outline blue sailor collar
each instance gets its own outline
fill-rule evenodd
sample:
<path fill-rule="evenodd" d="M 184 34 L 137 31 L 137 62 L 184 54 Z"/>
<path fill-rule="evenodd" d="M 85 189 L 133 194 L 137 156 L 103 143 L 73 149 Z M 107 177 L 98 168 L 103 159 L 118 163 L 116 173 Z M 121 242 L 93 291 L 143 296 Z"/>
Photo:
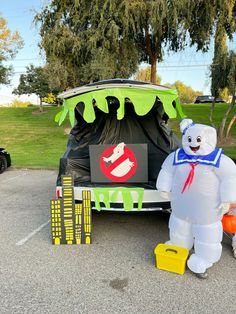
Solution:
<path fill-rule="evenodd" d="M 221 156 L 224 152 L 222 148 L 216 148 L 214 151 L 207 155 L 189 155 L 184 152 L 183 148 L 181 148 L 176 150 L 174 157 L 173 165 L 177 165 L 187 163 L 197 163 L 206 165 L 210 165 L 218 168 L 220 164 L 220 160 Z"/>

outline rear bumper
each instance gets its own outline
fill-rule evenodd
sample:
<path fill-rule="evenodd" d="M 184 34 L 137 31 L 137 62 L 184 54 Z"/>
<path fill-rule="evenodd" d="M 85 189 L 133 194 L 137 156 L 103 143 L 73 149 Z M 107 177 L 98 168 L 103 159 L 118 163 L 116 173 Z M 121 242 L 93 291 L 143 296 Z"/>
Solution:
<path fill-rule="evenodd" d="M 129 211 L 159 211 L 163 210 L 168 211 L 170 210 L 170 201 L 162 198 L 159 191 L 155 190 L 144 189 L 142 204 L 142 208 L 138 209 L 138 196 L 136 192 L 131 192 L 132 196 L 133 204 L 133 208 Z M 102 198 L 100 198 L 100 206 L 99 210 L 118 211 L 125 211 L 123 202 L 122 193 L 119 193 L 117 197 L 116 202 L 110 202 L 108 207 L 104 205 Z M 74 187 L 74 198 L 76 202 L 82 201 L 82 190 L 91 191 L 91 197 L 92 209 L 97 209 L 94 194 L 93 187 Z M 56 191 L 57 197 L 62 197 L 62 186 L 57 186 Z"/>
<path fill-rule="evenodd" d="M 7 168 L 8 167 L 12 166 L 11 165 L 11 158 L 9 153 L 4 149 L 0 149 L 0 155 L 4 156 L 6 159 Z"/>
<path fill-rule="evenodd" d="M 4 156 L 6 156 L 7 162 L 7 167 L 10 167 L 11 165 L 11 158 L 9 153 L 8 153 Z"/>

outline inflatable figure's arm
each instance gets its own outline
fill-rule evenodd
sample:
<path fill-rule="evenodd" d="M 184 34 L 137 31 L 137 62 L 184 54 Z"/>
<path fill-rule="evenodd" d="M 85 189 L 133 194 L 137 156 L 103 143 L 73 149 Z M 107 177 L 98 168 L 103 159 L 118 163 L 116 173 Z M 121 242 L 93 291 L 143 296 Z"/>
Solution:
<path fill-rule="evenodd" d="M 231 203 L 230 205 L 228 214 L 235 216 L 236 216 L 236 203 Z"/>
<path fill-rule="evenodd" d="M 157 178 L 156 186 L 158 190 L 162 191 L 169 192 L 171 191 L 173 178 L 174 172 L 175 170 L 173 165 L 174 155 L 175 153 L 173 152 L 167 157 L 162 165 L 161 171 L 160 172 Z"/>
<path fill-rule="evenodd" d="M 222 155 L 221 157 L 220 164 L 219 168 L 215 169 L 216 174 L 219 179 L 220 183 L 220 197 L 221 203 L 236 203 L 236 166 L 233 161 L 233 160 L 226 156 L 227 155 Z"/>

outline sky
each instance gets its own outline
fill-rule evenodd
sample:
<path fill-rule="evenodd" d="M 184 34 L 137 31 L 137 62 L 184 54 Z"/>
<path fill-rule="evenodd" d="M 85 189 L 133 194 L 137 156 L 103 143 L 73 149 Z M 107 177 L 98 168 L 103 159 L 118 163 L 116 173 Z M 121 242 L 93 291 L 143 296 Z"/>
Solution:
<path fill-rule="evenodd" d="M 36 96 L 32 96 L 29 98 L 25 95 L 20 96 L 12 95 L 12 90 L 19 85 L 19 78 L 21 74 L 25 73 L 26 67 L 30 64 L 37 66 L 44 66 L 44 61 L 43 54 L 39 49 L 38 44 L 40 41 L 39 31 L 33 23 L 33 18 L 36 12 L 40 12 L 41 8 L 51 0 L 0 0 L 0 15 L 6 19 L 8 23 L 8 27 L 13 31 L 19 31 L 20 34 L 24 41 L 24 46 L 13 59 L 6 63 L 13 66 L 14 72 L 10 86 L 0 86 L 0 104 L 5 104 L 10 102 L 14 99 L 18 98 L 24 101 L 29 100 L 35 103 L 39 102 Z M 210 86 L 209 67 L 212 61 L 213 55 L 213 45 L 212 45 L 207 53 L 197 52 L 196 51 L 195 47 L 187 48 L 181 52 L 165 54 L 164 61 L 158 64 L 157 69 L 158 76 L 161 76 L 161 84 L 169 83 L 173 83 L 177 80 L 181 80 L 185 84 L 192 87 L 195 90 L 202 91 L 205 95 L 210 94 Z M 229 42 L 229 48 L 231 49 L 236 48 L 235 40 L 234 42 Z"/>

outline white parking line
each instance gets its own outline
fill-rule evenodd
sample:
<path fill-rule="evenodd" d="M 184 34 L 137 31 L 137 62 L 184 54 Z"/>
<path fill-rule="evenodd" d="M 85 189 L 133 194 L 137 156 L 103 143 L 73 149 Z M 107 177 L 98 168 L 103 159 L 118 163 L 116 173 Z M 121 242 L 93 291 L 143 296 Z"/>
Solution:
<path fill-rule="evenodd" d="M 36 234 L 40 231 L 46 226 L 50 223 L 51 220 L 49 220 L 43 224 L 33 231 L 27 235 L 27 236 L 16 243 L 17 246 L 20 246 L 24 244 L 29 240 Z"/>

